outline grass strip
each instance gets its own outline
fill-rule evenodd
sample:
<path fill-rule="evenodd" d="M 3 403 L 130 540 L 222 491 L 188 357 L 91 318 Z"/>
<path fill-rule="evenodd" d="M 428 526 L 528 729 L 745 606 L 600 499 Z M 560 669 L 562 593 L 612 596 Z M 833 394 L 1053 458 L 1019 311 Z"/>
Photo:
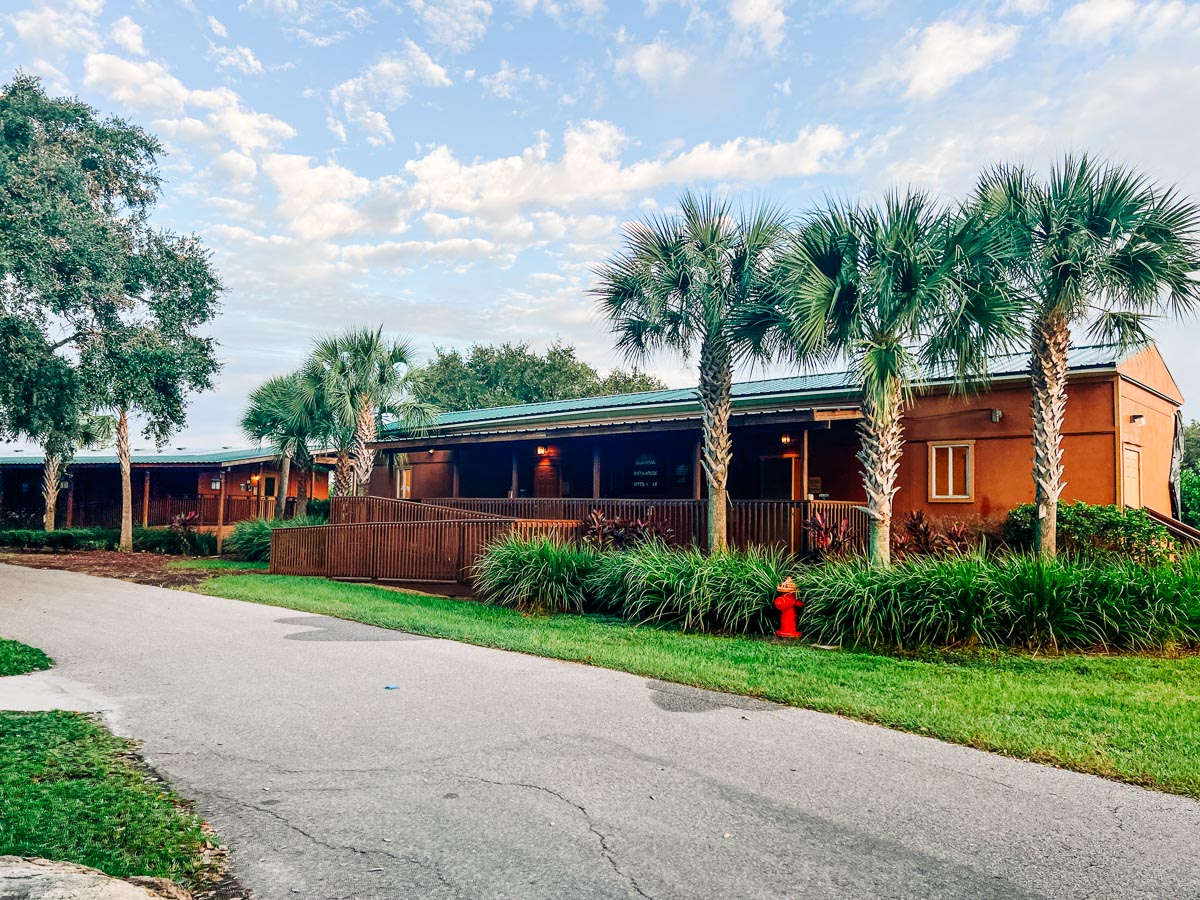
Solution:
<path fill-rule="evenodd" d="M 1200 798 L 1200 769 L 1194 749 L 1200 745 L 1200 656 L 1163 657 L 1071 655 L 1044 658 L 1014 653 L 939 653 L 916 658 L 815 648 L 748 638 L 723 637 L 636 626 L 595 616 L 563 615 L 535 618 L 507 608 L 405 593 L 376 586 L 288 576 L 227 575 L 212 578 L 193 590 L 220 597 L 267 604 L 483 646 L 596 665 L 648 677 L 770 699 L 784 704 L 829 712 L 1000 753 Z"/>
<path fill-rule="evenodd" d="M 36 671 L 48 669 L 52 666 L 52 661 L 43 651 L 9 639 L 0 638 L 0 677 L 23 674 Z"/>
<path fill-rule="evenodd" d="M 115 736 L 83 714 L 60 712 L 0 712 L 0 854 L 49 858 L 91 866 L 117 877 L 144 875 L 196 882 L 206 872 L 205 842 L 213 839 L 202 830 L 200 819 L 182 809 L 177 798 L 164 784 L 156 783 L 132 755 L 130 743 Z"/>
<path fill-rule="evenodd" d="M 216 571 L 266 571 L 269 567 L 269 563 L 264 561 L 252 561 L 236 560 L 214 557 L 202 557 L 177 560 L 166 563 L 166 568 L 170 569 Z"/>

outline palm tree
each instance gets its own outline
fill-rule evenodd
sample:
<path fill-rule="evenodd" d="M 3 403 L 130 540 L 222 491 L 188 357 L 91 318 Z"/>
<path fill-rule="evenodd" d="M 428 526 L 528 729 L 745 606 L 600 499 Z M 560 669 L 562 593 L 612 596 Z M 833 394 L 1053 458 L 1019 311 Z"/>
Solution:
<path fill-rule="evenodd" d="M 1086 325 L 1089 337 L 1127 349 L 1147 344 L 1149 319 L 1165 313 L 1177 316 L 1195 309 L 1200 298 L 1200 208 L 1173 189 L 1155 185 L 1145 176 L 1126 168 L 1069 155 L 1055 166 L 1045 184 L 1020 166 L 999 165 L 981 175 L 974 202 L 981 214 L 1009 227 L 1012 246 L 1009 274 L 1013 292 L 1021 298 L 1028 320 L 1032 401 L 1037 548 L 1043 557 L 1056 555 L 1057 507 L 1063 484 L 1062 426 L 1066 409 L 1068 357 L 1073 329 Z"/>
<path fill-rule="evenodd" d="M 281 521 L 285 515 L 290 475 L 293 462 L 298 462 L 303 470 L 311 465 L 310 442 L 312 438 L 310 420 L 302 414 L 302 390 L 300 373 L 291 373 L 270 379 L 251 392 L 247 408 L 240 422 L 243 432 L 248 439 L 260 442 L 267 441 L 279 461 L 280 475 L 276 492 L 274 518 Z M 306 472 L 302 470 L 298 485 L 297 515 L 302 515 L 302 493 L 305 489 L 304 476 Z"/>
<path fill-rule="evenodd" d="M 1000 231 L 975 217 L 939 208 L 926 194 L 890 192 L 878 207 L 834 204 L 810 217 L 779 261 L 773 307 L 752 311 L 749 321 L 768 326 L 771 334 L 755 336 L 755 347 L 771 346 L 800 361 L 845 357 L 863 394 L 859 453 L 870 521 L 869 556 L 875 565 L 890 565 L 892 509 L 900 461 L 904 450 L 903 415 L 923 371 L 949 377 L 956 388 L 966 389 L 986 375 L 988 356 L 1012 336 L 1016 310 L 996 272 L 1001 256 Z"/>
<path fill-rule="evenodd" d="M 761 206 L 748 212 L 734 212 L 727 200 L 687 193 L 681 198 L 679 214 L 648 219 L 626 226 L 624 248 L 597 270 L 598 284 L 593 290 L 617 338 L 616 347 L 636 362 L 661 349 L 675 352 L 686 358 L 698 354 L 698 387 L 703 433 L 702 463 L 708 487 L 708 543 L 710 551 L 722 551 L 727 545 L 728 476 L 732 450 L 729 423 L 731 408 L 730 392 L 735 365 L 748 355 L 748 345 L 740 339 L 734 325 L 739 309 L 760 301 L 760 294 L 767 289 L 770 269 L 788 234 L 785 217 L 773 207 Z"/>
<path fill-rule="evenodd" d="M 365 492 L 376 457 L 370 446 L 386 418 L 402 422 L 410 431 L 419 432 L 432 424 L 433 408 L 428 404 L 414 399 L 408 390 L 407 375 L 414 354 L 408 342 L 389 341 L 382 336 L 382 329 L 350 328 L 340 333 L 323 337 L 317 341 L 302 373 L 301 382 L 304 416 L 315 422 L 322 422 L 338 461 L 335 478 L 336 491 L 342 495 Z"/>
<path fill-rule="evenodd" d="M 106 445 L 112 440 L 115 424 L 111 416 L 95 414 L 79 414 L 67 429 L 54 429 L 41 436 L 43 451 L 43 470 L 42 491 L 45 508 L 43 524 L 46 532 L 53 532 L 56 527 L 56 511 L 61 479 L 78 449 L 89 449 Z"/>

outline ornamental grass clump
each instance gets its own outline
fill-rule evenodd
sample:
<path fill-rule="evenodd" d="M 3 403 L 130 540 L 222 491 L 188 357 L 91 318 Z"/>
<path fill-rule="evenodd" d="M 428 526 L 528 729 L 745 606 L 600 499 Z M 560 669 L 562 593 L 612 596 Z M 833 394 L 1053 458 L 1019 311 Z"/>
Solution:
<path fill-rule="evenodd" d="M 321 525 L 327 524 L 324 519 L 315 517 L 297 517 L 295 518 L 275 521 L 260 518 L 243 520 L 234 525 L 232 532 L 224 541 L 223 550 L 224 554 L 236 559 L 248 561 L 266 561 L 270 560 L 271 534 L 275 528 Z"/>
<path fill-rule="evenodd" d="M 586 587 L 596 567 L 599 554 L 594 549 L 571 544 L 546 536 L 526 538 L 510 533 L 492 544 L 476 563 L 473 570 L 473 583 L 481 598 L 487 602 L 531 612 L 580 613 L 593 607 Z"/>
<path fill-rule="evenodd" d="M 1046 559 L 1017 555 L 992 558 L 971 554 L 955 557 L 915 559 L 888 569 L 872 568 L 855 561 L 805 569 L 798 577 L 798 595 L 805 601 L 800 624 L 811 641 L 864 647 L 912 650 L 930 647 L 1011 647 L 1053 652 L 1099 648 L 1139 651 L 1196 643 L 1200 632 L 1200 563 L 1188 558 L 1178 564 L 1147 567 L 1121 559 Z"/>

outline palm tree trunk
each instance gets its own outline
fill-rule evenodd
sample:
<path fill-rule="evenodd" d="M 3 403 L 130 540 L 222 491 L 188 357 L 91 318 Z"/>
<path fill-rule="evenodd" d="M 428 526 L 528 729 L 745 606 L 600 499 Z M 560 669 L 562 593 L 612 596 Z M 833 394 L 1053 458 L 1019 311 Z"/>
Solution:
<path fill-rule="evenodd" d="M 869 519 L 869 559 L 874 566 L 886 567 L 891 565 L 891 528 L 894 497 L 899 488 L 897 484 L 898 470 L 904 447 L 902 418 L 903 412 L 901 386 L 897 384 L 890 389 L 890 399 L 881 406 L 864 397 L 863 407 L 864 418 L 859 423 L 861 447 L 858 457 L 863 466 L 863 481 L 867 499 L 867 511 Z"/>
<path fill-rule="evenodd" d="M 131 552 L 133 548 L 132 539 L 132 503 L 131 470 L 128 416 L 127 410 L 120 410 L 117 426 L 117 452 L 119 460 L 121 483 L 122 504 L 120 534 L 118 550 L 124 552 Z"/>
<path fill-rule="evenodd" d="M 345 450 L 338 450 L 336 456 L 334 485 L 336 496 L 351 496 L 353 485 L 353 473 L 349 453 Z"/>
<path fill-rule="evenodd" d="M 368 446 L 376 437 L 376 423 L 373 409 L 369 397 L 363 397 L 359 404 L 355 429 L 354 454 L 354 473 L 356 485 L 356 495 L 366 495 L 369 488 L 369 482 L 374 465 L 374 451 Z"/>
<path fill-rule="evenodd" d="M 732 355 L 726 341 L 719 340 L 705 340 L 700 350 L 699 388 L 704 443 L 701 458 L 708 485 L 708 547 L 710 552 L 722 552 L 728 547 L 728 493 L 727 486 L 732 447 L 729 425 L 731 411 Z"/>
<path fill-rule="evenodd" d="M 1070 340 L 1069 323 L 1061 315 L 1044 317 L 1034 325 L 1031 365 L 1031 383 L 1034 454 L 1033 469 L 1036 502 L 1035 543 L 1038 554 L 1045 558 L 1054 558 L 1057 552 L 1056 534 L 1058 501 L 1064 486 L 1063 473 L 1062 429 L 1067 399 L 1067 377 Z"/>
<path fill-rule="evenodd" d="M 281 455 L 279 480 L 276 489 L 274 519 L 281 522 L 286 516 L 287 493 L 291 464 L 291 452 L 287 451 Z"/>
<path fill-rule="evenodd" d="M 48 453 L 44 457 L 42 491 L 45 505 L 44 520 L 44 531 L 49 532 L 54 532 L 56 523 L 56 507 L 60 481 L 61 458 L 58 454 Z"/>
<path fill-rule="evenodd" d="M 308 498 L 309 488 L 309 482 L 312 477 L 312 469 L 310 465 L 302 465 L 297 478 L 297 497 L 295 513 L 296 517 L 303 517 L 307 515 Z"/>

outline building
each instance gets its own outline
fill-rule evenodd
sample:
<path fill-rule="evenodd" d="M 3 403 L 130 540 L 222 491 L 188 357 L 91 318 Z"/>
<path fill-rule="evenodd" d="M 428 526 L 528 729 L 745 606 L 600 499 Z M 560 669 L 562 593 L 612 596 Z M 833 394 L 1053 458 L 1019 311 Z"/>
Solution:
<path fill-rule="evenodd" d="M 665 501 L 703 498 L 699 409 L 694 389 L 680 389 L 442 414 L 431 433 L 417 438 L 386 430 L 377 445 L 386 463 L 375 471 L 371 493 L 396 498 L 455 501 L 453 505 L 522 516 L 512 500 L 580 500 L 569 509 L 584 508 L 584 501 L 611 498 Z M 932 378 L 922 385 L 904 421 L 906 442 L 894 507 L 897 517 L 913 510 L 962 521 L 999 519 L 1015 505 L 1033 500 L 1029 362 L 1022 354 L 997 360 L 987 389 L 970 396 L 952 394 L 948 381 Z M 1069 404 L 1063 430 L 1066 474 L 1063 500 L 1145 507 L 1168 517 L 1176 514 L 1171 475 L 1176 470 L 1182 396 L 1156 347 L 1123 353 L 1113 346 L 1074 347 L 1069 358 Z M 851 507 L 865 502 L 858 461 L 860 396 L 846 372 L 743 382 L 733 386 L 733 459 L 728 487 L 734 504 L 752 501 L 841 501 Z"/>
<path fill-rule="evenodd" d="M 197 525 L 212 526 L 258 516 L 272 517 L 280 481 L 277 459 L 260 448 L 193 453 L 181 452 L 136 452 L 131 455 L 131 480 L 134 523 L 149 527 L 169 525 L 176 516 L 194 511 Z M 121 510 L 121 488 L 119 462 L 116 456 L 81 452 L 63 474 L 56 517 L 59 527 L 117 526 Z M 0 456 L 0 523 L 8 527 L 41 525 L 44 510 L 41 453 L 11 452 Z M 308 497 L 322 500 L 329 496 L 329 474 L 324 470 L 315 472 L 304 486 Z M 288 510 L 293 510 L 301 479 L 293 467 L 287 490 Z"/>

